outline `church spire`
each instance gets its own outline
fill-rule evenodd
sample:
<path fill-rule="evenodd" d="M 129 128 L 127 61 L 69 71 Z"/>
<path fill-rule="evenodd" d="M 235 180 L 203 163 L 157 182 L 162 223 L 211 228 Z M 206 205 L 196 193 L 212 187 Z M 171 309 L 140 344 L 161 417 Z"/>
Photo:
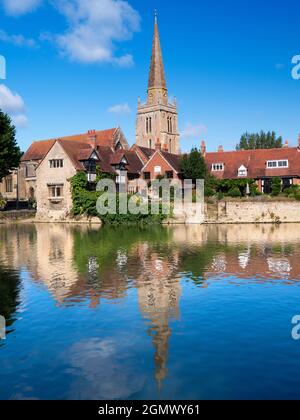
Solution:
<path fill-rule="evenodd" d="M 163 61 L 159 33 L 158 27 L 157 14 L 155 10 L 155 16 L 154 35 L 152 49 L 152 53 L 150 69 L 148 88 L 148 92 L 154 89 L 161 89 L 165 91 L 167 90 Z"/>

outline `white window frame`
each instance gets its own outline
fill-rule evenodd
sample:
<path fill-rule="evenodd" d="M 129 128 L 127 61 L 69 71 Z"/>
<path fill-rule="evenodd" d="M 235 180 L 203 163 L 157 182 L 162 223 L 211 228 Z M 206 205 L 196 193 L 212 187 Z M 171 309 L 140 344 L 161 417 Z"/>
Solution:
<path fill-rule="evenodd" d="M 243 165 L 238 169 L 238 177 L 247 177 L 248 173 L 248 172 L 247 168 Z"/>
<path fill-rule="evenodd" d="M 285 169 L 289 168 L 289 161 L 287 159 L 284 159 L 280 160 L 271 160 L 267 161 L 267 169 Z M 280 164 L 284 163 L 287 165 L 282 165 Z"/>
<path fill-rule="evenodd" d="M 224 170 L 224 165 L 225 167 L 224 163 L 215 163 L 213 164 L 212 165 L 212 171 L 215 172 L 223 172 Z"/>
<path fill-rule="evenodd" d="M 155 166 L 154 169 L 154 173 L 157 174 L 161 174 L 162 173 L 162 169 L 161 166 Z"/>

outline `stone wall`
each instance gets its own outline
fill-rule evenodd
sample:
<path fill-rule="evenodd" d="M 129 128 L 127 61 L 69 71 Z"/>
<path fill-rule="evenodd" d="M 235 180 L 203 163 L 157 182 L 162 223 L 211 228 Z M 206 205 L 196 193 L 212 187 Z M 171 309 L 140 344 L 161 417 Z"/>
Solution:
<path fill-rule="evenodd" d="M 282 223 L 300 223 L 300 202 L 294 201 L 246 201 L 239 200 L 235 201 L 224 201 L 213 203 L 205 203 L 204 208 L 204 218 L 196 204 L 191 205 L 183 211 L 181 210 L 174 212 L 173 219 L 168 223 L 181 224 L 199 224 L 203 223 L 210 224 L 220 224 L 271 223 L 275 224 Z"/>
<path fill-rule="evenodd" d="M 20 210 L 16 211 L 0 211 L 0 224 L 6 223 L 9 222 L 25 221 L 32 220 L 35 218 L 36 212 L 33 210 Z"/>
<path fill-rule="evenodd" d="M 206 222 L 225 223 L 287 223 L 300 222 L 300 202 L 294 201 L 268 201 L 264 202 L 246 201 L 227 201 L 217 203 L 213 213 L 211 207 L 210 209 L 208 204 L 206 211 Z"/>

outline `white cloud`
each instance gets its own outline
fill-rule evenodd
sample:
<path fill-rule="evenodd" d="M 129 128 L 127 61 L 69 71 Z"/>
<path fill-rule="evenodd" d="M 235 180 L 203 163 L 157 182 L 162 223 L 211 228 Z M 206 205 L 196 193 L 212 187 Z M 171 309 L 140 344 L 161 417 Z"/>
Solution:
<path fill-rule="evenodd" d="M 133 9 L 127 1 L 119 0 L 54 0 L 58 10 L 67 18 L 68 29 L 65 33 L 54 38 L 62 54 L 68 57 L 72 60 L 87 63 L 105 62 L 114 64 L 120 66 L 130 66 L 134 63 L 131 54 L 118 55 L 116 52 L 118 42 L 130 40 L 135 32 L 139 31 L 140 27 L 140 17 L 137 11 Z"/>
<path fill-rule="evenodd" d="M 25 14 L 33 11 L 40 5 L 42 0 L 3 0 L 3 4 L 5 11 L 8 15 L 17 16 Z"/>
<path fill-rule="evenodd" d="M 115 105 L 109 108 L 108 111 L 108 112 L 113 113 L 119 115 L 125 115 L 131 113 L 131 110 L 128 104 L 126 102 L 125 104 L 121 104 Z"/>
<path fill-rule="evenodd" d="M 190 123 L 187 123 L 185 127 L 181 133 L 181 136 L 186 139 L 193 138 L 198 138 L 203 135 L 207 133 L 207 128 L 205 125 L 201 124 L 196 124 L 194 125 Z"/>
<path fill-rule="evenodd" d="M 34 40 L 30 38 L 26 38 L 22 35 L 10 35 L 8 34 L 4 31 L 0 30 L 0 41 L 13 44 L 14 45 L 22 47 L 24 46 L 29 47 L 34 47 L 37 45 L 35 40 Z"/>
<path fill-rule="evenodd" d="M 24 127 L 27 125 L 28 121 L 26 114 L 25 104 L 22 98 L 19 94 L 13 92 L 8 88 L 4 85 L 0 85 L 0 109 L 4 112 L 10 115 L 13 121 L 17 127 Z"/>

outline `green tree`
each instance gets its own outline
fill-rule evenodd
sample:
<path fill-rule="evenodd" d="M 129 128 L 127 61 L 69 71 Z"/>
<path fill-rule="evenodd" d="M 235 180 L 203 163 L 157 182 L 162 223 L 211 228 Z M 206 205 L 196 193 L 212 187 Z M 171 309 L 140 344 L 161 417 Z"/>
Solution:
<path fill-rule="evenodd" d="M 8 115 L 4 113 L 0 109 L 0 181 L 6 176 L 10 174 L 11 170 L 17 168 L 19 165 L 21 157 L 21 153 L 20 149 L 17 144 L 16 137 L 16 131 L 14 126 L 11 120 Z"/>
<path fill-rule="evenodd" d="M 277 177 L 272 179 L 272 191 L 271 195 L 273 196 L 277 196 L 281 193 L 282 189 L 282 183 L 280 178 Z"/>
<path fill-rule="evenodd" d="M 274 131 L 265 133 L 263 130 L 259 133 L 247 133 L 243 134 L 239 143 L 236 147 L 236 150 L 244 150 L 265 149 L 278 148 L 282 148 L 283 144 L 282 137 L 278 137 Z"/>
<path fill-rule="evenodd" d="M 205 161 L 202 155 L 197 148 L 193 148 L 190 154 L 185 154 L 181 159 L 181 170 L 183 174 L 184 179 L 189 179 L 193 180 L 202 179 L 206 179 L 208 174 L 208 173 Z"/>

